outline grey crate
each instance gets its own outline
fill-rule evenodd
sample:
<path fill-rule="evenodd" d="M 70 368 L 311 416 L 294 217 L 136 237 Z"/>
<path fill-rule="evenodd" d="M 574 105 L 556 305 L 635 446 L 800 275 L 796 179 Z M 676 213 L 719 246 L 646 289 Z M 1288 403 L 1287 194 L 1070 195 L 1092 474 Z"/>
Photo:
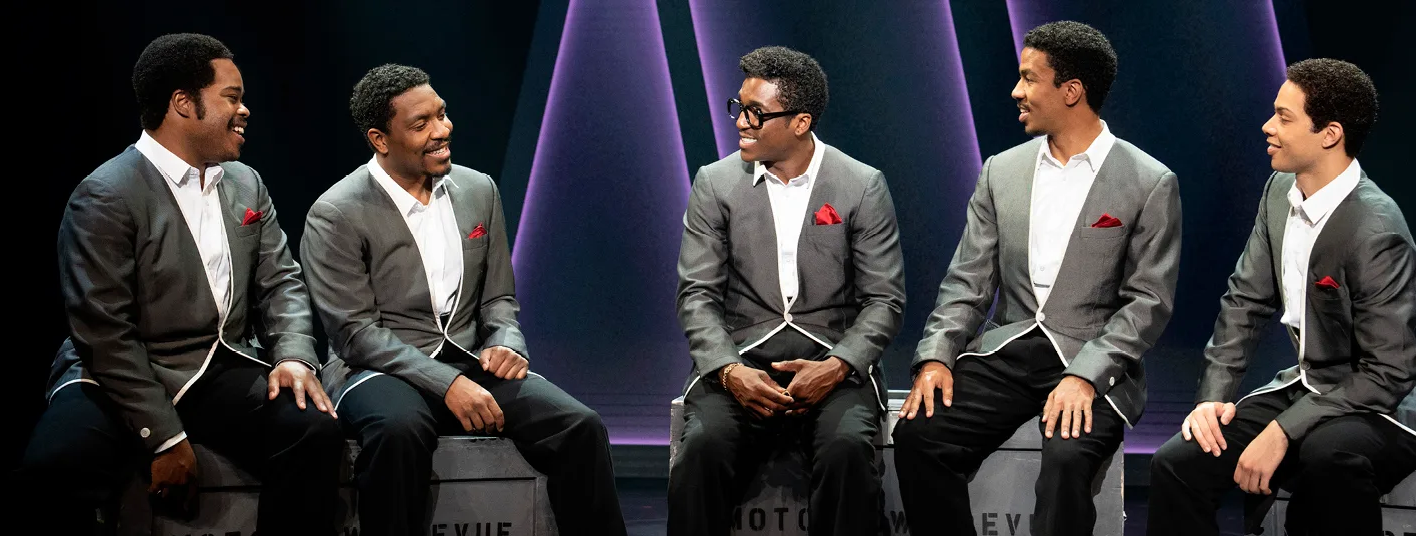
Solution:
<path fill-rule="evenodd" d="M 970 500 L 975 517 L 974 524 L 980 534 L 1030 535 L 1029 521 L 1035 501 L 1034 484 L 1040 469 L 1041 441 L 1036 419 L 1022 427 L 982 464 L 970 483 Z M 779 451 L 764 465 L 749 487 L 742 504 L 735 512 L 734 535 L 806 536 L 809 480 L 802 453 L 794 450 Z M 1098 513 L 1094 534 L 1100 536 L 1119 536 L 1123 535 L 1124 511 L 1123 455 L 1116 455 L 1109 459 L 1093 485 L 1093 494 Z M 893 446 L 890 437 L 897 419 L 895 415 L 907 391 L 890 391 L 889 411 L 878 443 L 879 461 L 884 464 L 885 506 L 879 514 L 889 534 L 908 534 L 895 471 Z M 670 460 L 678 455 L 684 422 L 681 397 L 671 402 Z"/>
<path fill-rule="evenodd" d="M 428 534 L 457 535 L 530 534 L 537 536 L 554 536 L 557 531 L 546 497 L 546 478 L 532 468 L 517 451 L 510 440 L 484 437 L 441 437 L 433 458 L 433 473 L 427 518 Z M 188 522 L 153 515 L 141 479 L 135 479 L 124 494 L 119 513 L 119 534 L 126 536 L 179 536 L 213 534 L 249 536 L 254 532 L 260 485 L 259 481 L 218 454 L 199 445 L 194 445 L 200 469 L 198 517 Z M 346 535 L 359 534 L 356 505 L 358 497 L 352 486 L 352 462 L 360 449 L 350 440 L 341 471 L 340 501 L 336 521 Z"/>
<path fill-rule="evenodd" d="M 1383 530 L 1387 535 L 1399 536 L 1416 534 L 1416 474 L 1412 474 L 1402 481 L 1388 494 L 1382 498 Z M 1290 494 L 1286 491 L 1280 490 L 1277 497 L 1262 523 L 1264 536 L 1288 536 L 1283 526 L 1289 502 Z"/>

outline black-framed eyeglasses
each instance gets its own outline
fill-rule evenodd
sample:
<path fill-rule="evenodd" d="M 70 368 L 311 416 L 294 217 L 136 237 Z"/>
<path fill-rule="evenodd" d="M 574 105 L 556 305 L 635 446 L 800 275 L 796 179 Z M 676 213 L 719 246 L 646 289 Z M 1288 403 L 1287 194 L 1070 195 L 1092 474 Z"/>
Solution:
<path fill-rule="evenodd" d="M 744 106 L 742 102 L 736 98 L 732 98 L 727 101 L 727 108 L 728 112 L 735 122 L 742 114 L 746 113 L 748 124 L 751 129 L 760 129 L 766 121 L 779 117 L 784 117 L 808 112 L 796 110 L 777 112 L 764 112 L 755 106 Z"/>

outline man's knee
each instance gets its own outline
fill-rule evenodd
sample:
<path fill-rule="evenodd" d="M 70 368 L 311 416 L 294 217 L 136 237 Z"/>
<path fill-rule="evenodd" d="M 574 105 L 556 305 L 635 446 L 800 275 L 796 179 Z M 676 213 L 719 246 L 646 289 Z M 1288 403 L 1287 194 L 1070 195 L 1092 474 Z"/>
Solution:
<path fill-rule="evenodd" d="M 1360 434 L 1347 434 L 1336 428 L 1319 427 L 1304 440 L 1298 450 L 1298 454 L 1303 480 L 1321 487 L 1334 487 L 1346 482 L 1372 481 L 1376 475 L 1369 453 L 1375 448 L 1371 445 L 1365 444 L 1371 439 Z"/>
<path fill-rule="evenodd" d="M 1041 470 L 1045 473 L 1050 473 L 1077 476 L 1088 478 L 1093 477 L 1092 473 L 1105 455 L 1093 451 L 1093 446 L 1085 443 L 1079 438 L 1063 439 L 1055 437 L 1044 441 L 1041 453 Z"/>
<path fill-rule="evenodd" d="M 841 467 L 845 468 L 868 467 L 873 466 L 875 459 L 875 447 L 866 435 L 852 433 L 838 433 L 820 442 L 816 449 L 814 464 L 819 467 Z"/>
<path fill-rule="evenodd" d="M 692 467 L 726 467 L 731 466 L 736 458 L 738 445 L 726 434 L 715 434 L 699 428 L 686 432 L 680 445 L 680 449 L 675 461 L 676 465 Z"/>
<path fill-rule="evenodd" d="M 1211 454 L 1205 453 L 1194 441 L 1187 441 L 1177 434 L 1165 443 L 1153 454 L 1150 464 L 1150 470 L 1153 479 L 1173 479 L 1179 475 L 1185 474 L 1195 471 L 1194 467 L 1201 464 L 1215 463 L 1219 460 Z"/>
<path fill-rule="evenodd" d="M 418 412 L 394 412 L 369 419 L 359 432 L 361 445 L 366 449 L 406 448 L 415 450 L 431 452 L 435 446 L 437 439 L 436 427 L 431 416 Z"/>
<path fill-rule="evenodd" d="M 569 411 L 566 418 L 567 428 L 574 431 L 579 435 L 594 441 L 608 441 L 607 430 L 600 415 L 595 411 L 582 404 L 577 404 L 573 409 Z"/>

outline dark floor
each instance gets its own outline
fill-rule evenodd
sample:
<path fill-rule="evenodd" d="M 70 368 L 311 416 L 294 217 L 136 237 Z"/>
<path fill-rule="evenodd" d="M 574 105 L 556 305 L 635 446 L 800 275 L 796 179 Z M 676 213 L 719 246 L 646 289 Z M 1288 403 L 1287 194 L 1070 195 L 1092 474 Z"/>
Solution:
<path fill-rule="evenodd" d="M 666 492 L 668 480 L 656 478 L 620 478 L 617 482 L 621 504 L 630 536 L 662 536 L 666 534 L 667 512 Z M 1125 536 L 1142 536 L 1145 532 L 1148 488 L 1143 486 L 1127 487 L 1125 494 L 1126 517 Z M 1236 493 L 1228 497 L 1219 514 L 1219 522 L 1222 536 L 1243 536 L 1242 528 L 1241 495 Z"/>

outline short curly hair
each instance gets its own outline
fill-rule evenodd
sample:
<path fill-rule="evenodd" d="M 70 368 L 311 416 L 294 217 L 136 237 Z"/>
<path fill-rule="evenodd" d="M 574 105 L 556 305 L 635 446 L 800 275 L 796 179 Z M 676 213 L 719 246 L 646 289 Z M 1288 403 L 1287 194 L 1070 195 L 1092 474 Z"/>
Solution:
<path fill-rule="evenodd" d="M 414 67 L 394 64 L 384 64 L 370 70 L 355 84 L 350 102 L 350 110 L 361 137 L 372 148 L 372 144 L 368 141 L 367 132 L 372 128 L 388 133 L 388 126 L 395 113 L 392 103 L 393 99 L 409 90 L 419 86 L 430 84 L 430 76 L 422 70 Z"/>
<path fill-rule="evenodd" d="M 778 89 L 777 97 L 785 110 L 797 110 L 812 115 L 811 130 L 819 125 L 829 99 L 827 77 L 818 62 L 807 54 L 782 46 L 769 46 L 756 49 L 740 58 L 739 67 L 747 77 L 763 79 L 776 85 Z"/>
<path fill-rule="evenodd" d="M 1024 47 L 1032 48 L 1046 54 L 1051 68 L 1055 71 L 1054 85 L 1058 87 L 1064 82 L 1074 79 L 1080 80 L 1086 92 L 1087 103 L 1092 110 L 1099 112 L 1103 105 L 1117 73 L 1117 55 L 1106 37 L 1101 32 L 1090 26 L 1076 21 L 1055 21 L 1033 28 L 1024 36 Z"/>
<path fill-rule="evenodd" d="M 1373 83 L 1366 73 L 1352 63 L 1334 59 L 1319 58 L 1300 61 L 1288 66 L 1286 78 L 1303 91 L 1305 96 L 1304 111 L 1313 121 L 1313 132 L 1317 132 L 1332 122 L 1339 123 L 1343 127 L 1346 155 L 1354 158 L 1360 151 L 1378 115 L 1378 95 Z"/>
<path fill-rule="evenodd" d="M 234 59 L 233 53 L 220 41 L 210 36 L 192 33 L 165 34 L 155 39 L 143 50 L 134 66 L 132 80 L 140 113 L 140 122 L 143 129 L 154 130 L 160 127 L 168 110 L 168 106 L 173 92 L 180 90 L 191 96 L 195 105 L 198 118 L 202 118 L 205 112 L 199 91 L 215 81 L 215 70 L 211 63 L 215 59 Z"/>

